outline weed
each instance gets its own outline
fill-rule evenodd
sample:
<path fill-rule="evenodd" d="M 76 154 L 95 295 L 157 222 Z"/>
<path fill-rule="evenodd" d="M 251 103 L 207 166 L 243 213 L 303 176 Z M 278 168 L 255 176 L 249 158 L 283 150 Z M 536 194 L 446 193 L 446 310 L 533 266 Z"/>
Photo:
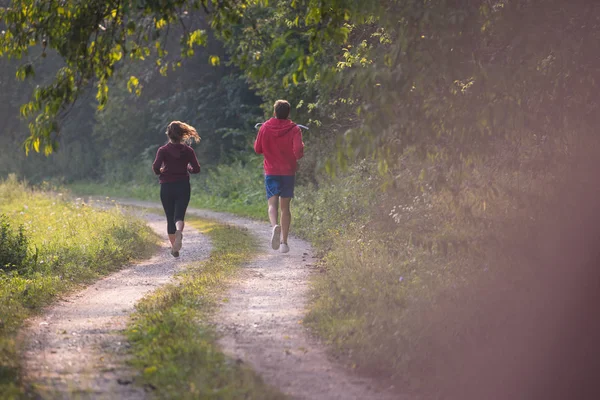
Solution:
<path fill-rule="evenodd" d="M 14 232 L 8 219 L 5 215 L 0 214 L 0 270 L 6 271 L 10 271 L 14 270 L 19 271 L 25 269 L 27 266 L 28 239 L 24 234 L 23 228 L 21 225 L 16 233 Z"/>

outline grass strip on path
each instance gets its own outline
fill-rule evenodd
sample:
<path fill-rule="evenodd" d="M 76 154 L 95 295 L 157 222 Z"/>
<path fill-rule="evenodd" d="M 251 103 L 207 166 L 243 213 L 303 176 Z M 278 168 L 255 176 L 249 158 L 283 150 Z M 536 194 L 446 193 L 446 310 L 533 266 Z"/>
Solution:
<path fill-rule="evenodd" d="M 177 283 L 167 285 L 143 299 L 138 305 L 127 332 L 127 336 L 132 346 L 132 364 L 142 372 L 142 384 L 155 389 L 158 398 L 182 399 L 285 399 L 284 395 L 264 383 L 260 377 L 249 368 L 225 356 L 216 345 L 216 333 L 209 317 L 218 305 L 218 298 L 238 269 L 257 253 L 257 240 L 245 230 L 211 221 L 190 217 L 186 222 L 210 238 L 214 247 L 208 260 L 190 265 L 179 277 Z"/>

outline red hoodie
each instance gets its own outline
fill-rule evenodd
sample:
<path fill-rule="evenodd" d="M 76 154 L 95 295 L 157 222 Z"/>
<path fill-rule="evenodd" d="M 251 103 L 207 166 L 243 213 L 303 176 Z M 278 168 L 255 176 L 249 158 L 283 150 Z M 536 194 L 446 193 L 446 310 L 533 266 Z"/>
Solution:
<path fill-rule="evenodd" d="M 200 166 L 194 151 L 190 146 L 179 143 L 169 143 L 159 148 L 152 166 L 153 171 L 159 176 L 159 183 L 175 182 L 182 180 L 189 180 L 189 173 L 195 174 L 200 172 Z M 163 169 L 161 173 L 161 166 Z"/>
<path fill-rule="evenodd" d="M 295 175 L 297 168 L 297 161 L 303 157 L 304 145 L 302 141 L 302 136 L 301 129 L 290 120 L 284 119 L 271 118 L 261 126 L 258 135 L 254 144 L 255 153 L 264 155 L 264 169 L 266 175 L 278 175 L 291 176 Z"/>

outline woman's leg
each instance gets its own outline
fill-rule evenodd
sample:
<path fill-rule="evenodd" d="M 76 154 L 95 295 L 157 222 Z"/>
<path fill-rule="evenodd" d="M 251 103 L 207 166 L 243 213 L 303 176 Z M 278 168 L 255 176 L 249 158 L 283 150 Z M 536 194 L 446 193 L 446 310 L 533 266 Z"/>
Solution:
<path fill-rule="evenodd" d="M 176 198 L 174 202 L 174 218 L 176 226 L 176 230 L 182 231 L 184 227 L 185 216 L 190 199 L 191 195 L 191 191 L 190 182 L 186 180 L 187 181 L 176 182 L 178 183 L 177 194 Z"/>
<path fill-rule="evenodd" d="M 176 227 L 175 218 L 174 220 L 175 212 L 175 201 L 172 184 L 165 183 L 161 185 L 160 196 L 163 207 L 167 221 L 167 230 L 168 236 L 172 247 L 175 240 Z"/>
<path fill-rule="evenodd" d="M 177 196 L 175 200 L 174 213 L 174 217 L 176 229 L 175 236 L 175 241 L 174 243 L 178 251 L 181 248 L 183 235 L 182 234 L 185 225 L 184 220 L 186 211 L 190 201 L 191 191 L 190 183 L 187 179 L 186 181 L 178 182 Z"/>

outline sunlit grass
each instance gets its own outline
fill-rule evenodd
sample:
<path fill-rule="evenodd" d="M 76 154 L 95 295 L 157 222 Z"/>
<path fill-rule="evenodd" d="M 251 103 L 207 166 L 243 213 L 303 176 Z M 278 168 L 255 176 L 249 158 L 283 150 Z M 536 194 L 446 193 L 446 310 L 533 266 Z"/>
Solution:
<path fill-rule="evenodd" d="M 158 398 L 186 399 L 208 398 L 223 399 L 281 399 L 285 396 L 265 384 L 252 370 L 225 357 L 216 345 L 215 332 L 208 318 L 217 305 L 217 296 L 227 285 L 228 281 L 240 266 L 256 255 L 257 240 L 246 231 L 230 226 L 191 217 L 186 220 L 189 224 L 210 237 L 213 247 L 210 258 L 205 261 L 192 264 L 179 277 L 178 282 L 159 289 L 139 303 L 127 332 L 133 351 L 133 365 L 142 373 L 142 383 L 154 388 Z"/>
<path fill-rule="evenodd" d="M 263 197 L 241 200 L 233 200 L 229 198 L 208 194 L 196 183 L 192 182 L 192 193 L 190 203 L 190 207 L 219 211 L 228 212 L 238 215 L 258 219 L 262 219 L 266 218 L 266 201 Z M 144 183 L 133 183 L 129 184 L 119 183 L 104 184 L 102 183 L 76 183 L 68 186 L 73 192 L 83 196 L 107 196 L 115 198 L 129 198 L 148 201 L 160 202 L 160 187 L 158 183 L 154 184 Z M 259 181 L 259 185 L 263 184 Z"/>
<path fill-rule="evenodd" d="M 17 398 L 24 395 L 19 382 L 19 360 L 15 336 L 23 321 L 54 300 L 58 295 L 119 268 L 131 259 L 145 257 L 151 254 L 158 240 L 143 221 L 127 215 L 117 208 L 101 210 L 85 205 L 81 201 L 68 199 L 61 193 L 35 191 L 12 178 L 0 183 L 0 214 L 6 215 L 13 230 L 22 226 L 29 243 L 27 263 L 16 270 L 0 270 L 0 398 Z"/>

